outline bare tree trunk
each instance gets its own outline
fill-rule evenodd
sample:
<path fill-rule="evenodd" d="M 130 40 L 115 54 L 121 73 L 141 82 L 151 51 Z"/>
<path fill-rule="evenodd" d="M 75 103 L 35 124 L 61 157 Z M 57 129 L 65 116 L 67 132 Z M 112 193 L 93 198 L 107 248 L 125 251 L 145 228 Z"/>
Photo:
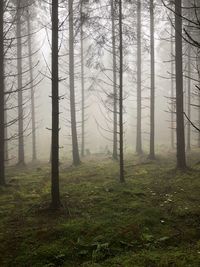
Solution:
<path fill-rule="evenodd" d="M 31 96 L 31 111 L 32 129 L 32 161 L 36 161 L 37 160 L 36 147 L 36 132 L 35 115 L 35 98 L 33 80 L 33 69 L 32 56 L 32 52 L 31 35 L 31 30 L 29 13 L 28 11 L 27 21 L 28 37 L 28 46 L 29 60 L 30 78 Z"/>
<path fill-rule="evenodd" d="M 51 171 L 51 189 L 52 201 L 51 205 L 53 209 L 58 209 L 60 205 L 59 179 L 59 86 L 58 55 L 58 31 L 59 27 L 58 23 L 58 0 L 52 0 L 52 145 L 51 152 L 52 150 Z"/>
<path fill-rule="evenodd" d="M 74 76 L 74 29 L 73 22 L 74 24 L 73 9 L 73 0 L 68 0 L 69 6 L 69 66 L 70 86 L 70 102 L 71 118 L 71 122 L 72 142 L 73 163 L 75 165 L 79 165 L 80 163 L 79 151 L 78 146 L 77 130 L 76 119 L 76 110 L 75 95 Z"/>
<path fill-rule="evenodd" d="M 142 135 L 141 128 L 142 110 L 142 106 L 141 99 L 142 101 L 141 94 L 141 0 L 137 0 L 137 128 L 136 147 L 136 153 L 140 155 L 141 153 L 142 155 Z"/>
<path fill-rule="evenodd" d="M 173 39 L 174 33 L 173 26 L 171 26 L 171 148 L 174 149 L 175 147 L 175 136 L 174 126 L 175 120 L 174 115 L 175 109 L 175 105 L 174 100 L 175 102 L 174 81 L 174 37 Z M 174 13 L 173 12 L 173 16 L 172 19 L 174 17 Z"/>
<path fill-rule="evenodd" d="M 154 34 L 154 0 L 150 0 L 150 36 L 151 56 L 151 87 L 150 106 L 150 149 L 149 158 L 153 160 L 155 159 L 155 53 Z"/>
<path fill-rule="evenodd" d="M 198 113 L 198 117 L 199 129 L 200 127 L 200 91 L 199 89 L 198 95 L 198 106 L 199 104 Z M 198 132 L 198 146 L 200 149 L 200 132 Z M 199 83 L 199 87 L 200 89 L 200 81 Z"/>
<path fill-rule="evenodd" d="M 82 138 L 81 147 L 81 156 L 84 157 L 85 153 L 85 90 L 84 73 L 84 44 L 83 40 L 84 36 L 83 25 L 84 21 L 83 14 L 83 4 L 81 0 L 81 85 L 82 99 L 81 103 L 82 117 L 82 129 L 81 140 Z"/>
<path fill-rule="evenodd" d="M 183 105 L 184 107 L 183 92 L 183 69 L 182 48 L 182 0 L 176 0 L 175 5 L 175 27 L 176 59 L 176 120 L 177 148 L 177 168 L 180 169 L 185 169 L 186 167 L 185 146 L 185 137 L 184 120 Z"/>
<path fill-rule="evenodd" d="M 22 8 L 20 4 L 20 0 L 17 0 L 17 62 L 18 82 L 18 165 L 23 165 L 25 164 L 24 151 L 24 123 L 23 118 L 24 120 L 23 107 L 23 97 L 22 78 L 22 52 L 21 33 L 21 20 Z"/>
<path fill-rule="evenodd" d="M 188 74 L 187 74 L 189 78 L 188 79 L 188 85 L 187 92 L 188 90 L 187 107 L 187 115 L 190 121 L 191 119 L 191 78 L 190 80 L 191 74 L 191 46 L 192 45 L 188 44 Z M 189 121 L 187 124 L 187 150 L 188 152 L 191 151 L 191 124 Z"/>
<path fill-rule="evenodd" d="M 120 78 L 119 89 L 119 129 L 120 141 L 119 145 L 120 155 L 120 182 L 123 183 L 125 182 L 124 173 L 124 160 L 123 141 L 123 133 L 124 135 L 123 128 L 123 43 L 122 16 L 122 0 L 119 0 L 119 38 L 120 46 L 119 44 L 120 60 L 120 75 L 119 80 Z"/>
<path fill-rule="evenodd" d="M 197 63 L 198 72 L 198 76 L 199 82 L 198 87 L 199 85 L 198 96 L 198 106 L 199 104 L 198 113 L 198 125 L 200 130 L 200 49 L 198 49 L 197 54 L 197 59 L 198 65 Z M 200 132 L 198 132 L 198 138 L 197 143 L 199 149 L 200 147 Z"/>
<path fill-rule="evenodd" d="M 4 144 L 5 138 L 5 117 L 4 112 L 5 106 L 4 108 L 5 102 L 5 93 L 4 74 L 4 26 L 3 28 L 4 24 L 3 18 L 4 14 L 4 1 L 0 1 L 0 185 L 5 185 L 5 158 L 4 160 L 5 154 L 5 142 Z"/>
<path fill-rule="evenodd" d="M 116 45 L 115 20 L 115 4 L 114 0 L 111 0 L 111 11 L 112 29 L 112 45 L 113 63 L 113 159 L 117 160 L 118 158 L 118 150 L 117 126 L 118 124 L 117 119 L 117 84 L 116 65 Z"/>
<path fill-rule="evenodd" d="M 4 108 L 5 106 L 4 111 L 4 116 L 5 120 L 4 118 L 5 122 L 4 120 L 5 130 L 5 140 L 4 138 L 5 142 L 5 162 L 7 166 L 9 160 L 8 145 L 8 134 L 7 119 L 7 113 L 5 99 L 4 101 Z"/>

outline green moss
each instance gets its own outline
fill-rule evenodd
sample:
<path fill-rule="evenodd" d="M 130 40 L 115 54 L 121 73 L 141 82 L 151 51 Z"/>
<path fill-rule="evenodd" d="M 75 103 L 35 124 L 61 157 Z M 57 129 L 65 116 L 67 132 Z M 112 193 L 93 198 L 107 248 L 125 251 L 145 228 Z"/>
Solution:
<path fill-rule="evenodd" d="M 123 186 L 119 181 L 117 163 L 110 160 L 98 160 L 86 161 L 78 167 L 61 167 L 61 193 L 63 208 L 56 213 L 48 209 L 50 201 L 50 170 L 48 165 L 32 167 L 28 166 L 23 170 L 12 168 L 8 170 L 9 186 L 5 188 L 0 188 L 0 266 L 28 267 L 61 266 L 73 267 L 80 266 L 96 267 L 101 266 L 146 267 L 189 266 L 196 267 L 200 266 L 200 240 L 200 230 L 199 226 L 200 212 L 200 185 L 199 172 L 200 166 L 196 165 L 197 157 L 195 153 L 190 160 L 193 168 L 184 173 L 175 171 L 172 159 L 168 160 L 161 156 L 154 162 L 147 161 L 145 156 L 139 158 L 130 156 L 126 159 L 126 182 Z"/>

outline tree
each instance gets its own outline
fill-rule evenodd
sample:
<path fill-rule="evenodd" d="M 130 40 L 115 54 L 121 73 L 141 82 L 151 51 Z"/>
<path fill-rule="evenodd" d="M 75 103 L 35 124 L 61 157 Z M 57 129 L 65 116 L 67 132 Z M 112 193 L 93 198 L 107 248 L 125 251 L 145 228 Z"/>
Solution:
<path fill-rule="evenodd" d="M 79 165 L 80 163 L 79 151 L 78 146 L 77 130 L 76 119 L 76 110 L 75 95 L 74 76 L 74 23 L 73 4 L 73 0 L 68 0 L 69 18 L 69 69 L 70 89 L 70 102 L 71 122 L 71 126 L 72 142 L 73 165 Z"/>
<path fill-rule="evenodd" d="M 175 54 L 176 76 L 176 124 L 177 146 L 177 168 L 182 170 L 186 168 L 185 146 L 185 138 L 184 119 L 183 98 L 183 69 L 182 48 L 182 0 L 176 0 L 175 5 Z"/>
<path fill-rule="evenodd" d="M 5 127 L 4 125 L 5 131 L 5 140 L 4 138 L 5 142 L 4 140 L 5 146 L 5 160 L 6 164 L 8 163 L 9 159 L 8 144 L 8 134 L 7 119 L 7 109 L 6 102 L 4 99 L 5 104 L 4 102 L 4 119 L 5 117 L 4 122 Z"/>
<path fill-rule="evenodd" d="M 119 111 L 119 140 L 120 160 L 120 182 L 123 183 L 125 182 L 124 173 L 124 153 L 123 148 L 124 150 L 123 141 L 124 141 L 123 138 L 124 133 L 123 130 L 123 38 L 122 11 L 122 0 L 119 0 L 119 43 L 119 62 L 120 60 L 119 67 Z"/>
<path fill-rule="evenodd" d="M 83 157 L 85 154 L 85 88 L 84 75 L 85 77 L 84 68 L 84 32 L 83 28 L 84 22 L 83 3 L 82 0 L 80 4 L 81 6 L 81 11 L 80 9 L 81 17 L 81 26 L 80 33 L 81 51 L 81 95 L 82 93 L 81 100 L 81 107 L 82 115 L 81 113 L 82 118 L 82 122 L 81 127 L 82 125 L 81 140 L 81 156 Z"/>
<path fill-rule="evenodd" d="M 142 154 L 142 141 L 141 122 L 141 114 L 142 110 L 141 95 L 141 1 L 139 0 L 137 0 L 137 128 L 136 147 L 136 151 L 138 155 Z"/>
<path fill-rule="evenodd" d="M 0 1 L 0 185 L 5 185 L 5 117 L 4 113 L 5 107 L 5 93 L 4 74 L 4 17 L 4 1 Z"/>
<path fill-rule="evenodd" d="M 29 63 L 30 81 L 31 99 L 31 113 L 32 131 L 32 160 L 33 162 L 37 160 L 36 149 L 36 132 L 35 113 L 35 97 L 33 81 L 33 72 L 32 53 L 32 43 L 31 32 L 30 17 L 30 13 L 31 12 L 27 11 L 27 25 L 28 43 L 28 47 Z"/>
<path fill-rule="evenodd" d="M 171 47 L 171 148 L 174 149 L 175 147 L 175 137 L 174 139 L 175 133 L 174 128 L 175 114 L 174 116 L 175 108 L 175 103 L 174 89 L 175 91 L 174 84 L 174 27 L 172 23 L 173 21 L 174 16 L 174 12 L 170 12 L 172 13 L 171 20 L 171 37 L 170 41 Z"/>
<path fill-rule="evenodd" d="M 150 0 L 150 40 L 151 60 L 151 87 L 150 92 L 151 90 L 150 97 L 150 148 L 149 159 L 154 160 L 155 158 L 155 55 L 154 32 L 154 0 Z"/>
<path fill-rule="evenodd" d="M 188 69 L 187 67 L 188 72 L 187 74 L 188 76 L 187 81 L 188 79 L 187 88 L 188 86 L 187 91 L 187 111 L 188 117 L 191 121 L 191 77 L 190 79 L 191 75 L 191 46 L 192 45 L 188 44 L 188 54 L 187 56 L 188 60 L 187 65 L 188 63 Z M 187 151 L 190 152 L 191 148 L 191 125 L 188 121 L 187 128 Z"/>
<path fill-rule="evenodd" d="M 197 92 L 198 98 L 198 106 L 199 104 L 198 111 L 198 126 L 200 130 L 200 49 L 199 47 L 197 54 L 198 52 L 197 60 L 198 76 L 199 83 L 198 84 L 198 94 Z M 200 149 L 200 132 L 198 132 L 198 142 L 197 144 Z"/>
<path fill-rule="evenodd" d="M 115 24 L 116 14 L 115 5 L 115 1 L 113 0 L 111 0 L 111 11 L 112 29 L 112 50 L 113 64 L 112 69 L 113 67 L 113 159 L 117 160 L 118 158 L 118 146 L 117 129 L 118 125 L 117 118 L 117 74 L 116 70 L 117 66 L 116 59 L 116 39 Z"/>
<path fill-rule="evenodd" d="M 22 32 L 21 28 L 22 24 L 21 18 L 22 14 L 22 10 L 23 8 L 20 0 L 17 0 L 17 7 L 16 5 L 17 11 L 17 19 L 16 24 L 17 22 L 16 28 L 17 48 L 17 58 L 18 86 L 18 165 L 22 167 L 25 163 L 24 152 L 24 125 L 23 102 L 22 73 Z"/>
<path fill-rule="evenodd" d="M 51 189 L 52 201 L 51 205 L 53 209 L 57 209 L 60 207 L 60 203 L 59 180 L 59 81 L 58 58 L 58 32 L 59 28 L 58 11 L 58 0 L 52 0 L 52 143 L 52 147 L 51 152 L 52 150 L 51 171 Z"/>

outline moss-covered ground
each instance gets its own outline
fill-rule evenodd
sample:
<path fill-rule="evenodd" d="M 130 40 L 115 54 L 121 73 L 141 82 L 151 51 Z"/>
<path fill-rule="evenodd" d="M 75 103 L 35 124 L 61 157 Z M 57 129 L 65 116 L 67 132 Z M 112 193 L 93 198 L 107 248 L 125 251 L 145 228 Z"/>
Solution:
<path fill-rule="evenodd" d="M 165 157 L 160 156 L 156 161 L 148 161 L 145 156 L 139 158 L 130 156 L 125 160 L 126 170 L 126 184 L 120 184 L 118 174 L 118 163 L 108 159 L 99 158 L 91 159 L 85 159 L 79 167 L 67 167 L 62 163 L 61 168 L 61 190 L 62 208 L 56 212 L 49 209 L 50 197 L 50 166 L 43 164 L 35 166 L 27 166 L 21 170 L 14 167 L 8 168 L 7 175 L 8 182 L 6 188 L 0 188 L 0 266 L 25 267 L 57 267 L 61 266 L 72 267 L 80 266 L 89 267 L 109 266 L 118 267 L 165 267 L 169 266 L 200 267 L 200 166 L 198 158 L 199 152 L 190 156 L 189 163 L 190 167 L 185 173 L 175 170 L 175 157 L 171 153 Z"/>

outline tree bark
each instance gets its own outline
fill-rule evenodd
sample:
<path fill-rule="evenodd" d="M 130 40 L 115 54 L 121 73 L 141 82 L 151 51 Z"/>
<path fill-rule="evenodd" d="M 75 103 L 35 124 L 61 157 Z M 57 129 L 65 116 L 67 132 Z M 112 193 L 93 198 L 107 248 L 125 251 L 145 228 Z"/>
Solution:
<path fill-rule="evenodd" d="M 81 0 L 81 89 L 82 99 L 81 103 L 82 117 L 82 127 L 81 140 L 82 138 L 81 147 L 81 156 L 84 157 L 85 153 L 85 90 L 84 73 L 84 42 L 83 37 L 84 39 L 83 22 L 84 24 L 83 15 L 83 4 Z"/>
<path fill-rule="evenodd" d="M 5 155 L 5 163 L 7 166 L 9 159 L 8 144 L 8 134 L 7 119 L 7 115 L 6 104 L 6 100 L 4 100 L 4 116 L 5 120 L 4 118 L 5 136 L 4 138 L 5 142 L 4 140 L 5 146 L 5 153 L 4 151 Z"/>
<path fill-rule="evenodd" d="M 174 115 L 175 109 L 175 105 L 174 100 L 175 102 L 174 81 L 174 37 L 173 39 L 174 34 L 173 25 L 171 25 L 171 148 L 174 149 L 175 147 L 175 137 L 174 124 L 175 120 Z M 173 22 L 174 13 L 172 15 L 172 20 Z"/>
<path fill-rule="evenodd" d="M 60 207 L 60 202 L 59 181 L 59 78 L 58 63 L 59 65 L 58 58 L 58 31 L 59 27 L 58 23 L 58 0 L 52 0 L 52 148 L 51 173 L 51 188 L 52 202 L 51 204 L 52 208 L 57 209 Z"/>
<path fill-rule="evenodd" d="M 123 183 L 125 182 L 124 173 L 124 153 L 123 148 L 124 150 L 123 141 L 123 133 L 124 135 L 123 128 L 123 43 L 122 16 L 122 0 L 119 0 L 119 38 L 120 46 L 119 44 L 120 60 L 120 75 L 119 80 L 120 78 L 119 89 L 119 132 L 120 138 L 119 142 L 120 158 L 120 182 Z"/>
<path fill-rule="evenodd" d="M 70 102 L 71 120 L 71 124 L 72 142 L 73 165 L 79 165 L 80 163 L 79 151 L 78 146 L 77 130 L 76 119 L 76 112 L 75 95 L 74 76 L 74 27 L 73 4 L 73 0 L 68 0 L 69 6 L 69 65 L 70 93 Z"/>
<path fill-rule="evenodd" d="M 112 47 L 113 65 L 113 159 L 116 160 L 118 159 L 118 150 L 117 126 L 118 124 L 117 119 L 117 84 L 116 65 L 116 42 L 115 23 L 115 4 L 114 0 L 111 0 L 111 11 L 112 29 Z"/>
<path fill-rule="evenodd" d="M 199 104 L 198 113 L 198 125 L 200 130 L 200 49 L 198 49 L 197 53 L 197 57 L 198 65 L 197 63 L 198 73 L 198 78 L 199 82 L 198 85 L 199 89 L 197 95 L 198 93 L 198 106 Z M 200 147 L 200 132 L 198 132 L 198 136 L 197 143 L 199 149 Z"/>
<path fill-rule="evenodd" d="M 199 104 L 198 113 L 198 124 L 200 129 L 200 91 L 199 89 L 198 95 L 198 106 Z M 200 148 L 200 132 L 198 132 L 198 148 Z M 199 83 L 199 87 L 200 89 L 200 82 Z M 200 80 L 200 76 L 199 79 Z"/>
<path fill-rule="evenodd" d="M 36 147 L 36 131 L 35 114 L 35 97 L 33 81 L 33 70 L 32 55 L 31 30 L 30 20 L 29 11 L 28 13 L 27 20 L 28 38 L 28 44 L 29 62 L 30 78 L 31 96 L 31 114 L 32 132 L 32 161 L 36 161 L 37 160 Z"/>
<path fill-rule="evenodd" d="M 155 53 L 154 34 L 154 0 L 150 0 L 150 37 L 151 63 L 151 84 L 150 103 L 150 149 L 149 158 L 153 160 L 155 159 Z"/>
<path fill-rule="evenodd" d="M 188 80 L 187 91 L 188 92 L 187 105 L 187 115 L 190 121 L 191 119 L 191 78 L 190 80 L 191 74 L 191 46 L 192 45 L 188 44 L 188 78 L 189 76 Z M 187 124 L 187 151 L 190 152 L 191 150 L 191 125 L 189 121 Z"/>
<path fill-rule="evenodd" d="M 138 0 L 137 3 L 137 127 L 136 146 L 136 153 L 140 155 L 141 153 L 142 155 L 142 135 L 141 128 L 142 110 L 142 105 L 141 100 L 142 102 L 141 93 L 141 0 Z"/>
<path fill-rule="evenodd" d="M 185 139 L 184 118 L 184 113 L 183 107 L 184 109 L 183 88 L 183 69 L 182 48 L 182 0 L 176 0 L 175 5 L 175 40 L 176 46 L 175 51 L 176 49 L 176 121 L 177 149 L 177 168 L 182 170 L 186 168 L 185 146 Z"/>
<path fill-rule="evenodd" d="M 22 56 L 21 29 L 21 23 L 22 8 L 20 2 L 20 0 L 17 0 L 17 35 L 17 62 L 18 82 L 18 165 L 22 165 L 22 167 L 25 163 L 24 150 L 24 123 L 23 118 L 24 120 L 23 107 L 23 97 L 22 78 Z"/>
<path fill-rule="evenodd" d="M 4 25 L 4 19 L 3 21 L 4 13 L 4 1 L 0 1 L 0 185 L 5 185 L 5 137 L 5 117 L 4 113 L 5 107 L 5 92 L 4 73 Z"/>

